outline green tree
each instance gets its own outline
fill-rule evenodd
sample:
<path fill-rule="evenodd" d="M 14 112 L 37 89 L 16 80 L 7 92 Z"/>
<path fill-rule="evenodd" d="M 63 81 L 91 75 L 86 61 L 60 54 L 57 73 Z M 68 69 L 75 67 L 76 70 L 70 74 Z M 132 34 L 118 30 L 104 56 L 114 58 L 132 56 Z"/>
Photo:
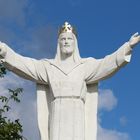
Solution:
<path fill-rule="evenodd" d="M 14 102 L 19 103 L 20 101 L 19 96 L 22 92 L 23 90 L 22 88 L 18 88 L 13 90 L 12 89 L 8 89 L 9 93 L 7 96 L 0 96 L 0 140 L 23 140 L 25 139 L 22 134 L 23 128 L 22 130 L 22 125 L 20 124 L 19 119 L 17 119 L 13 121 L 10 120 L 10 118 L 6 117 L 6 113 L 10 111 L 8 110 L 11 110 L 11 108 L 9 104 L 11 101 Z M 6 75 L 6 70 L 2 64 L 0 64 L 0 77 L 4 77 L 5 73 Z"/>

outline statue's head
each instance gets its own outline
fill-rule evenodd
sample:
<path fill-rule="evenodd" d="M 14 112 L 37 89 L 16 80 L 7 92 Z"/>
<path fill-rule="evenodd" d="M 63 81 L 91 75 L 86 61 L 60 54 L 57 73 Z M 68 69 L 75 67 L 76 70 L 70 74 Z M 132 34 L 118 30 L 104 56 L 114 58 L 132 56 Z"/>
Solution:
<path fill-rule="evenodd" d="M 71 55 L 74 51 L 75 45 L 75 41 L 73 33 L 67 32 L 63 33 L 62 32 L 59 36 L 59 43 L 58 41 L 60 48 L 60 50 L 62 54 L 67 54 Z"/>
<path fill-rule="evenodd" d="M 76 30 L 67 22 L 65 22 L 63 26 L 59 29 L 58 43 L 57 50 L 56 58 L 57 60 L 61 60 L 61 56 L 64 54 L 69 55 L 73 55 L 74 62 L 75 61 L 79 61 L 80 57 L 78 47 L 77 41 L 77 37 Z"/>
<path fill-rule="evenodd" d="M 63 26 L 59 29 L 59 37 L 58 41 L 60 48 L 61 53 L 64 54 L 72 54 L 74 52 L 75 44 L 76 31 L 75 30 L 68 22 L 65 22 Z"/>

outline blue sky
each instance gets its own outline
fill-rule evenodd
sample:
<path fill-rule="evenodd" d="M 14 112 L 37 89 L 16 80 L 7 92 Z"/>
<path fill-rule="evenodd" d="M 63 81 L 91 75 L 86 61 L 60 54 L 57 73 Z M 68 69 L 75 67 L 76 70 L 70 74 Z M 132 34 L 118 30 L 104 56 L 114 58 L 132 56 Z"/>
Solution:
<path fill-rule="evenodd" d="M 129 40 L 132 34 L 136 32 L 140 32 L 140 0 L 119 0 L 115 1 L 111 0 L 106 1 L 96 0 L 20 0 L 0 0 L 0 40 L 6 43 L 19 54 L 39 59 L 45 57 L 49 58 L 54 57 L 56 48 L 57 38 L 57 30 L 66 20 L 76 27 L 78 34 L 78 40 L 80 52 L 82 57 L 87 57 L 91 56 L 97 58 L 101 58 L 108 54 L 110 54 L 119 48 L 124 43 Z M 140 120 L 139 122 L 140 114 L 139 108 L 140 104 L 139 100 L 140 96 L 139 91 L 140 85 L 139 81 L 140 77 L 139 57 L 140 49 L 140 44 L 133 51 L 132 62 L 122 69 L 110 79 L 100 82 L 99 122 L 99 133 L 98 140 L 139 140 Z M 20 117 L 24 127 L 24 135 L 30 140 L 39 140 L 39 137 L 36 118 L 36 102 L 35 87 L 33 83 L 23 80 L 12 74 L 9 72 L 5 79 L 1 79 L 1 84 L 0 88 L 4 94 L 7 87 L 23 86 L 24 90 L 24 94 L 22 98 L 22 103 L 19 105 L 14 105 L 15 111 L 10 113 L 11 117 Z"/>

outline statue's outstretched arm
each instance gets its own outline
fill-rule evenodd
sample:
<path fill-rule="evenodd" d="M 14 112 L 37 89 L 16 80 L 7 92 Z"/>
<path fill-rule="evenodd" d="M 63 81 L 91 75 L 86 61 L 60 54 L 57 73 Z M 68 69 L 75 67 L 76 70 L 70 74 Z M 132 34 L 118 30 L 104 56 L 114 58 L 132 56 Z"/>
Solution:
<path fill-rule="evenodd" d="M 132 35 L 128 42 L 124 43 L 119 49 L 112 54 L 110 55 L 108 55 L 102 59 L 94 59 L 94 58 L 90 60 L 87 64 L 87 72 L 86 79 L 87 83 L 91 83 L 100 81 L 110 77 L 111 76 L 116 72 L 123 66 L 130 62 L 132 49 L 140 42 L 140 35 L 138 33 L 134 33 L 136 34 Z"/>
<path fill-rule="evenodd" d="M 26 79 L 41 83 L 46 84 L 47 82 L 47 76 L 46 67 L 43 65 L 42 60 L 37 60 L 35 59 L 22 56 L 16 53 L 9 47 L 4 43 L 0 42 L 0 54 L 1 64 L 2 62 L 4 66 L 9 70 L 13 72 L 21 77 L 25 78 Z"/>

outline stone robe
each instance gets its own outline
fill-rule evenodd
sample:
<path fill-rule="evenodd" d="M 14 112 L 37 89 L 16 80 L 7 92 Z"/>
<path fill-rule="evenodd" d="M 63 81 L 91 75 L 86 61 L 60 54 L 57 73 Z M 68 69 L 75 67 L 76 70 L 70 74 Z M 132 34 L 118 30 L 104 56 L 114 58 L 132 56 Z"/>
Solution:
<path fill-rule="evenodd" d="M 31 80 L 37 83 L 37 96 L 38 118 L 38 123 L 41 136 L 41 140 L 96 140 L 97 128 L 97 115 L 98 93 L 98 82 L 111 76 L 124 65 L 130 61 L 131 53 L 131 49 L 128 43 L 123 44 L 117 51 L 112 54 L 107 56 L 102 59 L 88 58 L 81 58 L 80 62 L 73 67 L 67 71 L 61 68 L 55 60 L 46 59 L 38 60 L 21 56 L 8 47 L 7 48 L 7 53 L 5 57 L 2 61 L 6 68 L 12 71 L 18 75 L 26 79 Z"/>

